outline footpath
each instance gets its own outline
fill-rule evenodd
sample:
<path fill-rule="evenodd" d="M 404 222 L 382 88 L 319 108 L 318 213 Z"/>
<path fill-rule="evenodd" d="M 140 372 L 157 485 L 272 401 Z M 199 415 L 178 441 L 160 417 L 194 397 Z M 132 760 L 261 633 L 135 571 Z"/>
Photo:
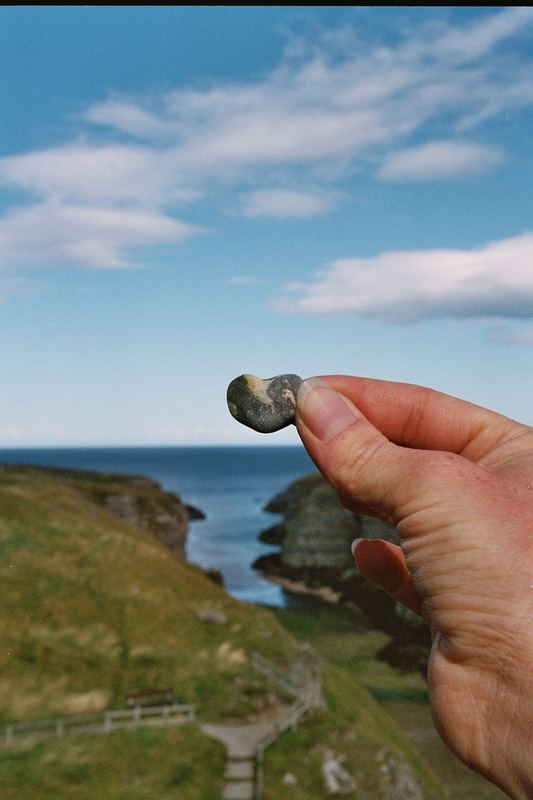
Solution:
<path fill-rule="evenodd" d="M 294 662 L 289 670 L 283 671 L 258 653 L 252 655 L 252 669 L 264 674 L 287 695 L 292 698 L 292 703 L 279 706 L 276 710 L 266 713 L 252 722 L 236 724 L 200 723 L 201 729 L 208 735 L 219 740 L 225 745 L 227 754 L 223 800 L 260 800 L 262 783 L 262 759 L 264 751 L 289 729 L 295 729 L 302 717 L 312 708 L 323 705 L 319 663 Z M 29 739 L 36 740 L 55 738 L 78 734 L 106 734 L 121 730 L 134 730 L 140 727 L 198 723 L 194 706 L 182 704 L 172 704 L 161 706 L 139 707 L 42 720 L 37 720 L 6 724 L 0 731 L 0 745 L 9 746 Z"/>
<path fill-rule="evenodd" d="M 256 786 L 257 765 L 256 761 L 258 752 L 264 739 L 270 734 L 275 727 L 283 722 L 285 714 L 281 711 L 276 719 L 271 718 L 253 723 L 240 725 L 218 724 L 202 724 L 201 728 L 208 735 L 221 741 L 226 746 L 227 756 L 223 800 L 253 800 L 257 797 Z"/>
<path fill-rule="evenodd" d="M 290 729 L 294 730 L 303 716 L 314 707 L 323 706 L 319 667 L 315 665 L 311 667 L 298 663 L 291 673 L 281 671 L 258 653 L 253 653 L 253 668 L 265 674 L 293 697 L 294 701 L 291 705 L 282 707 L 252 723 L 244 724 L 215 724 L 205 723 L 200 726 L 206 734 L 221 741 L 226 747 L 227 755 L 224 790 L 222 800 L 260 800 L 262 787 L 262 760 L 264 751 L 286 731 Z"/>

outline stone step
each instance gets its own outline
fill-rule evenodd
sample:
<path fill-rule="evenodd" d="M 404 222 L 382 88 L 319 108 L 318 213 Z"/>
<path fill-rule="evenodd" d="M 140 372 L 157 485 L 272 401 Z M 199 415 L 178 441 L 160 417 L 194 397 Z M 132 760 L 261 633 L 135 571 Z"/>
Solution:
<path fill-rule="evenodd" d="M 225 784 L 222 796 L 223 800 L 253 800 L 254 794 L 253 781 L 245 781 L 231 782 L 231 781 Z"/>
<path fill-rule="evenodd" d="M 225 776 L 226 780 L 243 780 L 245 779 L 252 780 L 254 773 L 254 762 L 250 760 L 242 761 L 229 760 L 226 765 L 226 769 Z"/>

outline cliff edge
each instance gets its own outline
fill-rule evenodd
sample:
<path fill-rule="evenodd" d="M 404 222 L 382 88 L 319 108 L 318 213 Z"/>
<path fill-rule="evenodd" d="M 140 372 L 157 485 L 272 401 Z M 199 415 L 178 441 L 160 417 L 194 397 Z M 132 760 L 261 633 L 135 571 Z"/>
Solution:
<path fill-rule="evenodd" d="M 21 465 L 0 466 L 0 470 L 6 474 L 37 478 L 41 476 L 51 478 L 63 485 L 73 488 L 87 499 L 106 510 L 114 516 L 132 527 L 149 532 L 162 544 L 171 551 L 184 557 L 189 519 L 203 519 L 203 513 L 194 507 L 185 505 L 177 495 L 164 491 L 158 482 L 143 476 L 133 475 L 119 475 L 85 470 Z"/>
<path fill-rule="evenodd" d="M 427 626 L 414 614 L 398 604 L 359 573 L 355 567 L 350 548 L 353 539 L 357 537 L 386 539 L 395 543 L 399 541 L 395 529 L 381 521 L 349 511 L 342 506 L 334 490 L 320 473 L 306 476 L 291 483 L 285 491 L 270 500 L 264 511 L 282 515 L 282 521 L 263 532 L 260 537 L 264 541 L 279 545 L 280 550 L 258 558 L 253 565 L 266 578 L 281 585 L 289 592 L 300 594 L 314 594 L 329 602 L 343 603 L 364 617 L 370 627 L 378 628 L 391 636 L 391 642 L 383 649 L 382 657 L 390 663 L 408 670 L 425 671 L 429 646 L 429 632 Z"/>

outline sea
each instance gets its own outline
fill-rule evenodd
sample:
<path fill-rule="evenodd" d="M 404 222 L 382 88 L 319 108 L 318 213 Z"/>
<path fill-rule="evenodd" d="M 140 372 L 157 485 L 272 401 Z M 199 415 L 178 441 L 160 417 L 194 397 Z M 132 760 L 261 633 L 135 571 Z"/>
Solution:
<path fill-rule="evenodd" d="M 186 549 L 187 560 L 203 568 L 215 568 L 222 573 L 225 591 L 241 601 L 276 607 L 296 606 L 306 603 L 304 599 L 290 594 L 263 578 L 251 565 L 257 557 L 277 549 L 262 543 L 258 537 L 261 532 L 281 519 L 263 510 L 267 502 L 296 479 L 317 470 L 302 446 L 126 447 L 30 449 L 0 449 L 0 464 L 25 464 L 94 470 L 114 473 L 143 475 L 159 482 L 163 489 L 178 495 L 182 501 L 198 508 L 206 515 L 206 519 L 190 521 Z"/>

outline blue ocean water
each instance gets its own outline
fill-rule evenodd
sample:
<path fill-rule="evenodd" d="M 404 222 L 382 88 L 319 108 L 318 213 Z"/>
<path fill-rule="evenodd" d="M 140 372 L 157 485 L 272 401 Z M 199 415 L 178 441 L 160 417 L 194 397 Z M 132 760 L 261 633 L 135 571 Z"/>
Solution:
<path fill-rule="evenodd" d="M 175 493 L 186 503 L 196 506 L 206 514 L 206 519 L 190 522 L 186 554 L 189 561 L 204 568 L 213 567 L 222 572 L 225 588 L 231 595 L 243 601 L 275 606 L 286 606 L 296 601 L 277 586 L 265 580 L 251 568 L 251 563 L 259 556 L 274 549 L 258 540 L 258 533 L 276 522 L 278 518 L 263 511 L 265 504 L 293 480 L 316 469 L 303 447 L 281 446 L 229 447 L 149 447 L 32 449 L 0 450 L 0 462 L 76 468 L 127 474 L 139 474 L 155 479 L 168 491 Z"/>

